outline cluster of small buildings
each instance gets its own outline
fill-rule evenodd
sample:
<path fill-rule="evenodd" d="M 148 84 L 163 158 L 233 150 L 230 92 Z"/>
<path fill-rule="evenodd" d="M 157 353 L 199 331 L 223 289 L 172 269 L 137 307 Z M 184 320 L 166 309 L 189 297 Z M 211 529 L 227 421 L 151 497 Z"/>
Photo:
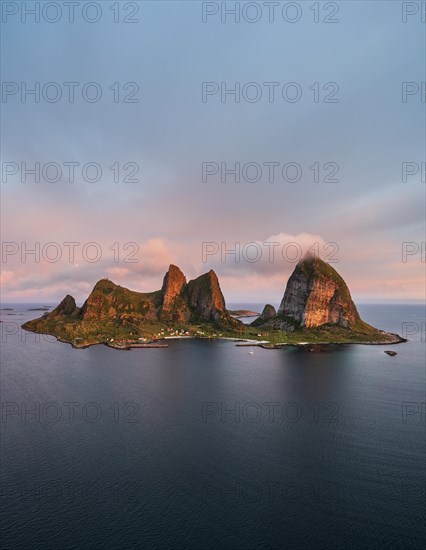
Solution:
<path fill-rule="evenodd" d="M 160 330 L 162 331 L 156 334 L 160 337 L 164 337 L 166 336 L 166 332 L 165 332 L 167 329 L 167 336 L 190 336 L 191 334 L 183 329 L 178 330 L 180 329 L 169 328 L 165 329 L 164 328 Z"/>

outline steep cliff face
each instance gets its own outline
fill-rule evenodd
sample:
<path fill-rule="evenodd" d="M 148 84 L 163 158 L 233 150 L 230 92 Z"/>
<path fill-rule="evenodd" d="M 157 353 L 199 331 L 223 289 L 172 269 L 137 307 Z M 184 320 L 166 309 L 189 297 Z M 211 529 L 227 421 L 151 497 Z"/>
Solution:
<path fill-rule="evenodd" d="M 164 321 L 187 322 L 190 318 L 190 311 L 183 295 L 186 284 L 186 278 L 180 269 L 176 266 L 170 265 L 169 269 L 164 278 L 161 293 L 162 291 L 162 301 L 161 308 L 159 312 L 159 318 Z"/>
<path fill-rule="evenodd" d="M 219 326 L 224 328 L 231 327 L 235 328 L 241 326 L 240 322 L 230 316 L 226 309 L 223 295 L 221 291 L 217 275 L 212 269 L 209 272 L 189 282 L 186 291 L 189 307 L 192 312 L 192 316 L 194 320 L 198 319 L 213 322 Z"/>
<path fill-rule="evenodd" d="M 288 282 L 285 293 L 278 311 L 278 316 L 288 320 L 290 324 L 295 324 L 301 327 L 311 328 L 329 324 L 349 328 L 354 327 L 360 318 L 347 286 L 343 279 L 332 266 L 317 258 L 307 257 L 297 265 Z"/>
<path fill-rule="evenodd" d="M 333 267 L 320 259 L 307 256 L 297 265 L 288 281 L 284 295 L 276 315 L 274 314 L 272 306 L 266 306 L 262 315 L 251 325 L 276 330 L 292 331 L 300 329 L 306 329 L 332 325 L 348 329 L 361 328 L 361 320 L 346 283 Z M 364 324 L 364 328 L 368 326 Z"/>

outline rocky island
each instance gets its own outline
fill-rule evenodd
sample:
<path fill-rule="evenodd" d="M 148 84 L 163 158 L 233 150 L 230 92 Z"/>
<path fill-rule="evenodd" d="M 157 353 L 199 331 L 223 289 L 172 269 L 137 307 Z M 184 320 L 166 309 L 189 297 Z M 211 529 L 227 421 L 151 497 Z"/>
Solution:
<path fill-rule="evenodd" d="M 345 282 L 332 266 L 317 258 L 305 257 L 296 267 L 288 281 L 282 301 L 277 312 L 272 305 L 266 305 L 261 315 L 249 325 L 245 325 L 226 309 L 225 302 L 216 273 L 212 270 L 188 282 L 181 270 L 172 264 L 165 276 L 161 290 L 148 293 L 136 292 L 120 286 L 107 279 L 98 281 L 82 307 L 78 307 L 72 295 L 67 295 L 55 309 L 39 318 L 26 322 L 22 327 L 30 331 L 55 335 L 59 340 L 81 347 L 102 343 L 121 349 L 132 347 L 161 347 L 160 340 L 179 337 L 244 339 L 261 342 L 263 347 L 280 347 L 284 345 L 325 344 L 333 343 L 390 344 L 406 341 L 399 336 L 379 330 L 362 321 Z"/>
<path fill-rule="evenodd" d="M 254 317 L 258 317 L 260 314 L 251 310 L 248 310 L 240 309 L 238 310 L 228 310 L 228 313 L 233 317 L 239 319 L 239 318 Z"/>

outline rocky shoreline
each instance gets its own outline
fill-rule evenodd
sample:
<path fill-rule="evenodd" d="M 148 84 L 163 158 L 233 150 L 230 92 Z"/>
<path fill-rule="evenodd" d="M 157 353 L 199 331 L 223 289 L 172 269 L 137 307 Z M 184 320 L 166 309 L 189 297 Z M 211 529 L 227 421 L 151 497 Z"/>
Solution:
<path fill-rule="evenodd" d="M 325 341 L 321 342 L 316 341 L 310 342 L 306 341 L 298 342 L 286 342 L 272 343 L 268 340 L 257 340 L 234 337 L 210 336 L 169 336 L 146 342 L 132 341 L 101 341 L 87 342 L 79 344 L 75 341 L 69 341 L 50 333 L 43 333 L 44 335 L 54 337 L 58 342 L 71 345 L 75 349 L 86 349 L 92 346 L 99 345 L 104 345 L 113 349 L 127 351 L 133 349 L 163 349 L 170 346 L 166 343 L 162 343 L 162 340 L 224 340 L 235 342 L 235 347 L 257 347 L 268 350 L 276 350 L 291 347 L 306 349 L 313 352 L 315 347 L 324 347 L 348 345 L 390 345 L 404 343 L 409 341 L 395 333 L 388 333 L 381 331 L 382 335 L 390 335 L 389 339 L 380 342 L 374 341 L 341 341 L 329 342 Z M 37 333 L 39 332 L 25 327 L 25 330 L 29 332 Z"/>
<path fill-rule="evenodd" d="M 232 317 L 237 319 L 241 318 L 245 318 L 258 317 L 262 314 L 249 310 L 228 310 L 228 312 L 231 316 Z"/>
<path fill-rule="evenodd" d="M 380 342 L 371 341 L 363 342 L 358 342 L 354 341 L 348 342 L 338 342 L 340 341 L 332 342 L 314 342 L 312 343 L 308 342 L 292 343 L 282 342 L 284 343 L 270 344 L 271 343 L 266 344 L 262 343 L 258 344 L 252 344 L 265 349 L 281 349 L 287 347 L 312 348 L 316 346 L 331 346 L 354 345 L 363 345 L 382 346 L 398 344 L 402 343 L 406 343 L 408 340 L 394 333 L 386 333 L 394 337 L 394 339 L 389 339 L 388 341 Z"/>

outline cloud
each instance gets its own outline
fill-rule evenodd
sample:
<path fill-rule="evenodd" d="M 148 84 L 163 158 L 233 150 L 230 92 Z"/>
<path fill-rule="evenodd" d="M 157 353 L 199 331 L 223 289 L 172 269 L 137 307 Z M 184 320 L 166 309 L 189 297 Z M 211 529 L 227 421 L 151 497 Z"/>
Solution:
<path fill-rule="evenodd" d="M 309 250 L 320 257 L 331 256 L 334 246 L 327 248 L 328 244 L 320 235 L 305 233 L 293 234 L 282 232 L 263 239 L 236 242 L 226 241 L 204 243 L 203 261 L 207 266 L 218 269 L 224 276 L 244 276 L 248 275 L 271 276 L 284 276 L 293 270 L 298 261 L 302 259 Z"/>
<path fill-rule="evenodd" d="M 218 275 L 227 301 L 271 301 L 277 304 L 281 299 L 287 281 L 297 262 L 308 250 L 316 252 L 321 258 L 332 263 L 333 267 L 343 276 L 353 294 L 358 298 L 377 296 L 381 298 L 418 298 L 422 296 L 424 264 L 419 257 L 410 257 L 406 264 L 400 260 L 400 244 L 394 242 L 393 247 L 382 245 L 373 240 L 354 250 L 340 249 L 338 243 L 328 243 L 320 233 L 290 233 L 284 231 L 251 241 L 232 242 L 228 240 L 212 242 L 205 248 L 203 261 L 203 247 L 198 243 L 183 243 L 179 245 L 160 237 L 148 239 L 136 247 L 132 245 L 125 247 L 122 242 L 112 246 L 110 242 L 97 243 L 102 253 L 99 262 L 84 261 L 82 247 L 76 247 L 74 263 L 70 263 L 68 255 L 64 253 L 60 261 L 52 263 L 41 257 L 39 262 L 34 262 L 34 255 L 30 255 L 23 264 L 20 252 L 8 258 L 7 269 L 2 272 L 3 301 L 21 300 L 38 301 L 42 296 L 44 300 L 59 301 L 68 292 L 82 303 L 98 279 L 106 276 L 118 284 L 138 291 L 149 292 L 161 288 L 163 277 L 170 263 L 178 265 L 189 280 L 213 268 Z M 97 252 L 94 247 L 90 254 Z"/>
<path fill-rule="evenodd" d="M 3 288 L 12 282 L 14 278 L 14 272 L 12 271 L 1 270 L 0 273 L 0 283 Z"/>

